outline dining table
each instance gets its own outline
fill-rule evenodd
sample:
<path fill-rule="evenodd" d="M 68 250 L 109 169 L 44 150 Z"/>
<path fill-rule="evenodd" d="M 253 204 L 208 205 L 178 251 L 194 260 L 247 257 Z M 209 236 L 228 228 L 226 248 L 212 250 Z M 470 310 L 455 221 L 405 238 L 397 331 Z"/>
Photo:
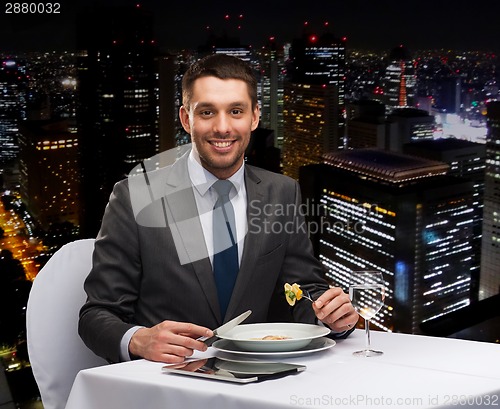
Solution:
<path fill-rule="evenodd" d="M 165 364 L 141 359 L 83 370 L 76 377 L 65 409 L 167 409 L 171 408 L 238 409 L 331 408 L 492 408 L 500 407 L 500 344 L 493 343 L 379 331 L 370 331 L 372 348 L 383 351 L 383 355 L 372 357 L 354 356 L 353 352 L 365 348 L 365 331 L 357 328 L 348 338 L 335 340 L 335 344 L 329 348 L 302 354 L 271 353 L 249 359 L 294 363 L 306 366 L 305 370 L 291 375 L 255 383 L 239 384 L 169 373 L 162 370 Z M 191 359 L 218 356 L 231 359 L 233 354 L 211 347 L 205 352 L 196 352 Z M 246 358 L 237 354 L 236 359 Z"/>

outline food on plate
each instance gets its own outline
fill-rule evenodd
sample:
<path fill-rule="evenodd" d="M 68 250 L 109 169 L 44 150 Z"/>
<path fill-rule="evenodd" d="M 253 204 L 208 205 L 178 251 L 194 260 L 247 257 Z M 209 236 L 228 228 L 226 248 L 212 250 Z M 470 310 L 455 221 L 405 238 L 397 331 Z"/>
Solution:
<path fill-rule="evenodd" d="M 292 339 L 292 337 L 284 335 L 265 335 L 267 336 L 256 338 L 251 338 L 251 340 L 281 340 Z"/>
<path fill-rule="evenodd" d="M 288 336 L 276 335 L 267 335 L 262 338 L 262 340 L 283 340 L 290 339 L 292 338 Z"/>
<path fill-rule="evenodd" d="M 292 306 L 294 306 L 296 301 L 300 300 L 302 297 L 303 293 L 301 289 L 299 284 L 295 283 L 291 285 L 289 283 L 285 283 L 284 287 L 286 300 Z"/>

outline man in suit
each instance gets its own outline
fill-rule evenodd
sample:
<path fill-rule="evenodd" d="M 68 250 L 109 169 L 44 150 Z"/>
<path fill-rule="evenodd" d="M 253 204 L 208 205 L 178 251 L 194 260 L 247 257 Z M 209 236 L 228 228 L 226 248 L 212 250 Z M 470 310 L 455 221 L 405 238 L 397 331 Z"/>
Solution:
<path fill-rule="evenodd" d="M 79 332 L 85 343 L 97 354 L 113 362 L 141 357 L 167 363 L 181 362 L 195 350 L 206 351 L 206 345 L 196 338 L 213 335 L 211 330 L 250 308 L 252 313 L 245 323 L 275 321 L 294 321 L 329 326 L 333 336 L 348 336 L 359 318 L 345 293 L 339 288 L 330 288 L 324 279 L 320 263 L 314 258 L 302 215 L 299 210 L 301 198 L 298 184 L 290 178 L 244 164 L 244 155 L 252 131 L 257 127 L 260 113 L 257 101 L 257 83 L 250 67 L 240 59 L 225 55 L 210 55 L 193 64 L 183 77 L 183 105 L 180 110 L 181 123 L 192 139 L 192 148 L 170 165 L 117 183 L 111 195 L 95 245 L 93 268 L 84 284 L 88 298 L 80 313 Z M 283 287 L 286 282 L 297 283 L 310 292 L 315 301 L 300 300 L 292 309 L 285 301 Z M 232 240 L 220 249 L 215 220 L 223 215 L 225 219 L 223 229 Z M 229 193 L 220 193 L 218 184 L 225 184 Z"/>

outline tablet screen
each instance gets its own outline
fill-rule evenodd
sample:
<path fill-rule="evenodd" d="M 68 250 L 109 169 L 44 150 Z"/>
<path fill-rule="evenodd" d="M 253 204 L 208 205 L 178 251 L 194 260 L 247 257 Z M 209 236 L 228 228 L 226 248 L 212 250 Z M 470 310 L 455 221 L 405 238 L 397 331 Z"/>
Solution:
<path fill-rule="evenodd" d="M 277 362 L 264 362 L 242 361 L 231 360 L 214 357 L 186 362 L 179 364 L 167 365 L 162 368 L 164 372 L 194 376 L 218 380 L 240 383 L 258 382 L 264 380 L 288 375 L 300 372 L 305 370 L 307 366 Z"/>

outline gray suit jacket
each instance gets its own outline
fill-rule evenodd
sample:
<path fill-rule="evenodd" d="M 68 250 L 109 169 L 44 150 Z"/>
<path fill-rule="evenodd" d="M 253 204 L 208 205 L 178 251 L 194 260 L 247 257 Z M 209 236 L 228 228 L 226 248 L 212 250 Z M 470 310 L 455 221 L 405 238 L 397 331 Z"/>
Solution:
<path fill-rule="evenodd" d="M 298 209 L 301 200 L 299 186 L 293 179 L 250 166 L 244 167 L 248 202 L 247 212 L 248 227 L 240 269 L 230 303 L 225 317 L 221 317 L 210 259 L 197 254 L 190 263 L 182 264 L 181 259 L 192 255 L 192 248 L 205 249 L 201 225 L 190 223 L 187 233 L 177 230 L 184 220 L 196 220 L 195 201 L 188 175 L 186 156 L 173 165 L 151 173 L 148 181 L 153 190 L 168 192 L 155 200 L 139 212 L 133 210 L 129 188 L 133 181 L 125 180 L 116 184 L 105 212 L 100 232 L 96 240 L 92 269 L 85 283 L 88 300 L 80 311 L 79 332 L 86 345 L 96 353 L 112 362 L 119 362 L 120 342 L 125 332 L 135 325 L 152 326 L 164 320 L 186 321 L 213 328 L 249 309 L 254 312 L 244 323 L 275 321 L 317 322 L 309 301 L 303 299 L 293 308 L 289 307 L 284 297 L 283 284 L 298 282 L 316 298 L 329 287 L 323 278 L 321 265 L 313 255 L 303 218 Z"/>

